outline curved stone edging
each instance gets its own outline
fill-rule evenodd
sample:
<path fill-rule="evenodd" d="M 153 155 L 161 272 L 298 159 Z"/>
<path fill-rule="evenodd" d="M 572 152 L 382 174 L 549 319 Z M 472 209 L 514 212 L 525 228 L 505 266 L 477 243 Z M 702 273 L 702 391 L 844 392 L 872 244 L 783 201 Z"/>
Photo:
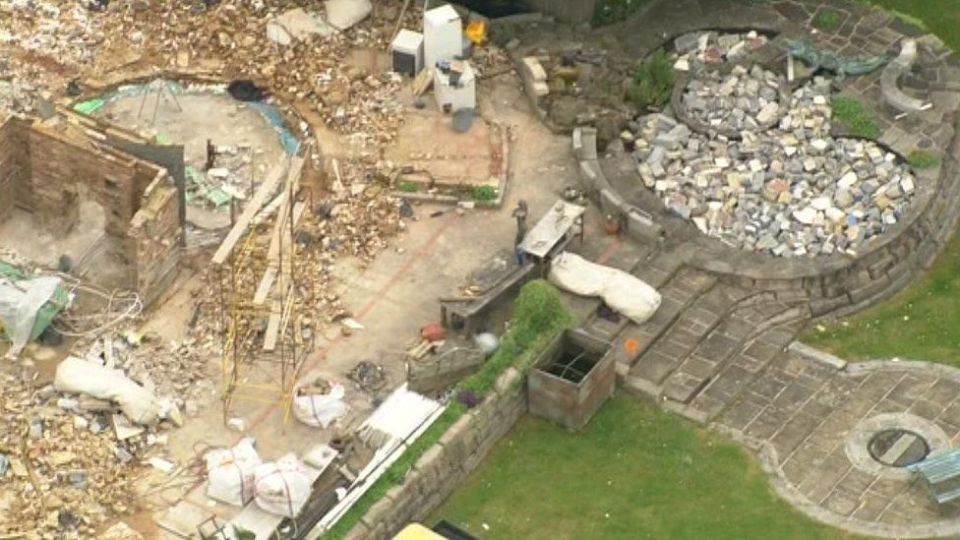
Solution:
<path fill-rule="evenodd" d="M 713 137 L 718 134 L 733 140 L 740 140 L 742 131 L 722 126 L 718 128 L 708 125 L 689 113 L 683 98 L 686 93 L 688 84 L 695 79 L 697 74 L 684 74 L 678 75 L 675 70 L 674 86 L 671 97 L 671 107 L 678 120 L 689 127 L 693 131 L 709 137 Z M 779 108 L 773 120 L 757 126 L 757 128 L 745 131 L 758 132 L 768 130 L 779 124 L 781 120 L 787 113 L 790 100 L 790 88 L 784 79 L 780 77 L 778 88 L 778 102 Z M 712 71 L 726 75 L 736 66 L 746 67 L 752 63 L 725 63 Z"/>
<path fill-rule="evenodd" d="M 588 194 L 599 201 L 604 214 L 615 216 L 625 227 L 627 234 L 636 239 L 650 241 L 659 241 L 663 235 L 663 229 L 653 218 L 651 214 L 627 202 L 613 189 L 599 164 L 596 143 L 597 129 L 579 127 L 574 129 L 572 140 L 574 153 L 579 165 L 581 179 Z"/>

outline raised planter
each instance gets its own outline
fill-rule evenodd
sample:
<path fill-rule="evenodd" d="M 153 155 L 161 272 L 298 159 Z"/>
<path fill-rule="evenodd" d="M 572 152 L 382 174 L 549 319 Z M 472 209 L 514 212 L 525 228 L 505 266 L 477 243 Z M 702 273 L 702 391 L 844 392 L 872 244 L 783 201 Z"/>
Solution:
<path fill-rule="evenodd" d="M 616 377 L 614 357 L 610 354 L 605 354 L 610 345 L 579 330 L 570 330 L 558 336 L 542 354 L 527 377 L 528 404 L 531 413 L 574 430 L 582 429 L 602 405 L 613 394 Z"/>

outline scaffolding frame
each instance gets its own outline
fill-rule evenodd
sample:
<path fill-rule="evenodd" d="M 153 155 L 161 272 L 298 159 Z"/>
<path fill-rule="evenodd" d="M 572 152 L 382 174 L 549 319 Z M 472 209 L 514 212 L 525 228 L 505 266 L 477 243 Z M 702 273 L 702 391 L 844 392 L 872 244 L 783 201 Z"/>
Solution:
<path fill-rule="evenodd" d="M 299 187 L 299 173 L 292 164 L 280 196 L 284 197 L 273 223 L 251 224 L 243 242 L 233 253 L 228 267 L 219 266 L 221 332 L 223 339 L 222 366 L 222 401 L 224 423 L 229 419 L 232 404 L 236 401 L 247 401 L 280 406 L 283 414 L 283 426 L 289 422 L 296 386 L 308 353 L 313 349 L 315 333 L 311 333 L 309 342 L 305 342 L 302 330 L 304 298 L 312 298 L 312 279 L 299 279 L 304 273 L 303 260 L 297 256 L 295 208 Z M 264 273 L 270 271 L 271 258 L 265 255 L 263 240 L 272 241 L 275 234 L 278 248 L 276 259 L 275 280 L 271 288 L 272 292 L 265 303 L 254 302 L 255 291 Z"/>

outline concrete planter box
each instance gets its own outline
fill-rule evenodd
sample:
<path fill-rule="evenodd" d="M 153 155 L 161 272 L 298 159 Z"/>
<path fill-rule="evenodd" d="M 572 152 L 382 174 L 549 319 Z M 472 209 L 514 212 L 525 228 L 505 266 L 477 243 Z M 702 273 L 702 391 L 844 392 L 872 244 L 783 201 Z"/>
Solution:
<path fill-rule="evenodd" d="M 608 353 L 609 343 L 591 336 L 582 331 L 574 330 L 559 335 L 547 348 L 535 364 L 527 379 L 529 409 L 531 413 L 577 431 L 584 427 L 606 400 L 613 395 L 616 377 L 614 356 Z"/>

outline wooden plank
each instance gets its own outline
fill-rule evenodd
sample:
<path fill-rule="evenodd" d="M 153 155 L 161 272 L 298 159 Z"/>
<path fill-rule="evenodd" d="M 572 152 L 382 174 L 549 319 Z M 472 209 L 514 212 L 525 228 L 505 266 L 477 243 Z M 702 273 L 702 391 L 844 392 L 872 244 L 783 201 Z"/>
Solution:
<path fill-rule="evenodd" d="M 222 265 L 226 260 L 241 237 L 246 230 L 249 223 L 265 203 L 267 198 L 271 195 L 284 176 L 289 160 L 284 160 L 273 167 L 254 195 L 250 200 L 241 215 L 217 250 L 212 259 L 213 264 Z M 302 158 L 300 164 L 302 168 Z M 294 158 L 295 161 L 300 158 Z"/>
<path fill-rule="evenodd" d="M 264 339 L 263 350 L 267 351 L 271 351 L 275 350 L 281 321 L 282 307 L 279 300 L 275 300 L 273 303 Z"/>
<path fill-rule="evenodd" d="M 253 301 L 254 305 L 263 305 L 273 287 L 279 265 L 279 258 L 281 238 L 285 239 L 284 245 L 293 245 L 289 234 L 281 235 L 280 228 L 285 226 L 287 221 L 285 212 L 286 204 L 284 203 L 281 208 L 282 214 L 278 215 L 273 236 L 268 251 L 268 266 L 260 282 Z M 293 211 L 293 227 L 297 226 L 306 209 L 306 204 L 302 202 L 297 202 Z M 288 277 L 289 271 L 285 270 L 284 275 Z"/>

